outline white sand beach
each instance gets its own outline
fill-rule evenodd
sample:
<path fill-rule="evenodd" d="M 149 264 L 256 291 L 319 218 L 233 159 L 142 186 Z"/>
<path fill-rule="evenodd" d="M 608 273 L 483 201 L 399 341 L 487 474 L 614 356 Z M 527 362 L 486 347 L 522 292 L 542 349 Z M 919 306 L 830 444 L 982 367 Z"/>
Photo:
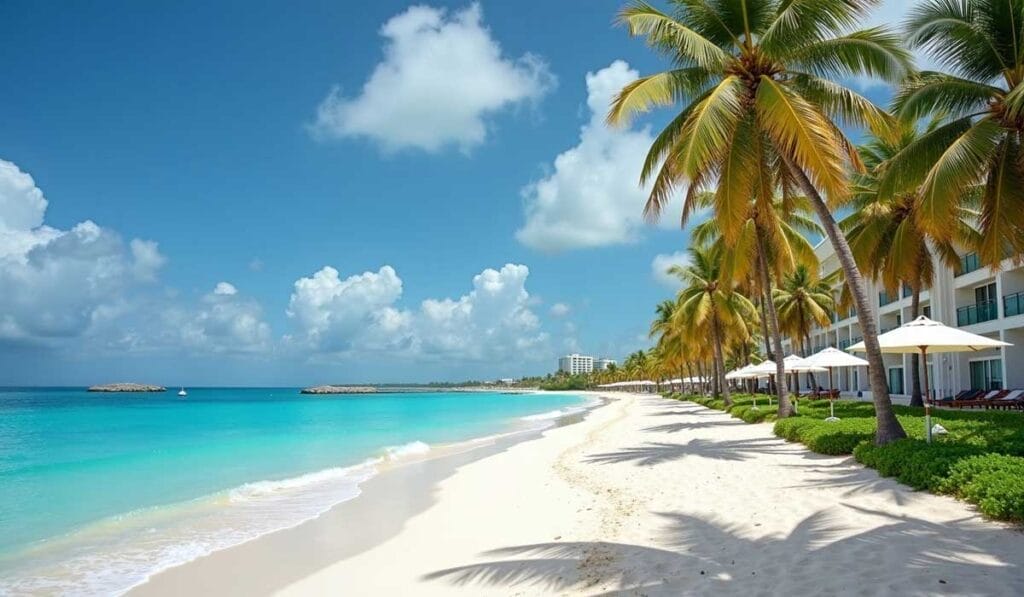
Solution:
<path fill-rule="evenodd" d="M 748 425 L 719 412 L 654 396 L 617 395 L 579 423 L 549 430 L 541 437 L 455 463 L 434 483 L 428 470 L 402 466 L 373 480 L 362 495 L 318 519 L 165 572 L 135 590 L 136 594 L 431 595 L 723 595 L 1024 595 L 1024 533 L 1012 526 L 984 520 L 965 502 L 913 491 L 858 465 L 850 458 L 821 456 L 773 437 L 769 425 Z"/>

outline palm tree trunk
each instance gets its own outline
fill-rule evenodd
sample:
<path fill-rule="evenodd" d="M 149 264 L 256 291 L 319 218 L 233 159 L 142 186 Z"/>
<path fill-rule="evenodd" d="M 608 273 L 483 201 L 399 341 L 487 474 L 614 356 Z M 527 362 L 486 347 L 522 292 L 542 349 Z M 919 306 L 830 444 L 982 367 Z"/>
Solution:
<path fill-rule="evenodd" d="M 765 359 L 773 359 L 770 341 L 770 336 L 767 323 L 768 317 L 766 310 L 764 298 L 763 296 L 757 300 L 761 310 L 761 316 L 760 320 L 762 331 L 762 336 L 765 347 Z M 768 392 L 772 391 L 772 385 L 771 378 L 768 378 Z"/>
<path fill-rule="evenodd" d="M 777 418 L 784 418 L 793 414 L 793 408 L 788 397 L 787 382 L 783 359 L 783 352 L 777 314 L 771 294 L 772 290 L 771 278 L 768 268 L 764 238 L 761 229 L 758 225 L 756 232 L 758 247 L 757 256 L 759 273 L 761 280 L 762 293 L 764 297 L 765 307 L 776 366 L 776 394 L 778 401 Z"/>
<path fill-rule="evenodd" d="M 685 364 L 687 377 L 690 378 L 692 385 L 693 374 L 692 370 L 691 363 L 687 360 Z M 685 391 L 685 383 L 681 383 L 681 392 Z"/>
<path fill-rule="evenodd" d="M 804 333 L 805 345 L 803 357 L 811 356 L 810 355 L 812 349 L 809 332 Z M 813 372 L 807 372 L 810 384 L 813 388 L 817 389 L 817 385 L 816 378 Z"/>
<path fill-rule="evenodd" d="M 872 312 L 864 282 L 847 241 L 825 202 L 806 175 L 785 152 L 778 152 L 801 188 L 809 197 L 821 223 L 827 234 L 845 274 L 846 281 L 854 301 L 865 345 L 868 364 L 869 383 L 876 414 L 876 424 L 875 445 L 882 445 L 906 437 L 906 433 L 895 416 L 888 390 L 883 357 L 878 343 L 876 322 Z"/>
<path fill-rule="evenodd" d="M 726 407 L 730 407 L 732 403 L 728 388 L 724 379 L 724 354 L 722 342 L 722 333 L 720 323 L 717 316 L 713 316 L 712 320 L 716 366 L 716 383 L 721 393 Z"/>
<path fill-rule="evenodd" d="M 920 407 L 924 405 L 921 386 L 920 363 L 919 355 L 915 352 L 911 356 L 912 391 L 910 405 Z M 911 308 L 911 319 L 915 319 L 919 316 L 920 306 L 920 284 L 916 284 L 913 288 Z"/>

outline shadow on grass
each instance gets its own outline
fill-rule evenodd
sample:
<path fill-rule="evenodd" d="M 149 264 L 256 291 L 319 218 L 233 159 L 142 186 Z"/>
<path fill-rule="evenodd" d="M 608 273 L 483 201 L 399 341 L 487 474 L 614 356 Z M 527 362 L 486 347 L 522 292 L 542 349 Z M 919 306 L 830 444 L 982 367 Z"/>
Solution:
<path fill-rule="evenodd" d="M 788 535 L 769 534 L 753 536 L 752 529 L 679 513 L 659 514 L 667 521 L 663 533 L 648 545 L 608 542 L 555 542 L 507 547 L 484 553 L 496 560 L 441 570 L 425 575 L 424 580 L 443 581 L 461 586 L 488 585 L 536 593 L 573 590 L 595 595 L 782 594 L 846 594 L 859 587 L 867 594 L 1024 594 L 1021 548 L 1023 539 L 1016 534 L 967 519 L 942 524 L 844 505 L 857 511 L 858 527 L 874 527 L 851 535 L 826 511 L 817 512 L 800 521 Z"/>

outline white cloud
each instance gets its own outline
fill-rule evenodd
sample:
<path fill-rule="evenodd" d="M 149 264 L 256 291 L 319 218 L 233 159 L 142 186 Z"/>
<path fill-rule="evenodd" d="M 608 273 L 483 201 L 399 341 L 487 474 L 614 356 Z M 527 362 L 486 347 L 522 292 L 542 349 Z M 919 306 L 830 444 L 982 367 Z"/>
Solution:
<path fill-rule="evenodd" d="M 557 156 L 547 176 L 525 187 L 522 192 L 525 204 L 525 224 L 515 233 L 520 242 L 532 248 L 550 252 L 628 243 L 637 240 L 643 225 L 642 211 L 650 188 L 640 188 L 638 181 L 644 159 L 653 141 L 649 128 L 610 128 L 604 122 L 612 98 L 625 85 L 639 76 L 625 61 L 617 60 L 607 67 L 586 76 L 590 119 L 581 129 L 579 144 Z M 679 225 L 676 218 L 670 225 Z"/>
<path fill-rule="evenodd" d="M 337 87 L 320 104 L 312 130 L 316 135 L 328 137 L 365 137 L 377 142 L 387 151 L 416 148 L 432 152 L 453 144 L 465 152 L 485 141 L 488 131 L 488 119 L 498 112 L 519 104 L 538 100 L 554 86 L 555 80 L 542 60 L 528 53 L 515 60 L 504 56 L 499 44 L 483 24 L 480 6 L 476 3 L 455 12 L 423 5 L 413 6 L 388 20 L 379 32 L 385 38 L 384 57 L 356 97 L 346 97 Z"/>
<path fill-rule="evenodd" d="M 686 266 L 691 263 L 690 257 L 686 251 L 679 251 L 669 254 L 659 254 L 654 257 L 651 264 L 652 274 L 653 278 L 661 284 L 672 289 L 679 289 L 682 285 L 679 278 L 668 273 L 668 269 L 675 265 Z"/>
<path fill-rule="evenodd" d="M 136 239 L 126 244 L 118 234 L 87 220 L 65 231 L 43 224 L 48 203 L 29 175 L 10 162 L 0 160 L 0 289 L 0 337 L 24 340 L 39 340 L 74 337 L 88 333 L 93 326 L 122 310 L 126 297 L 142 283 L 152 281 L 165 260 L 155 243 Z"/>
<path fill-rule="evenodd" d="M 338 353 L 385 351 L 393 355 L 424 359 L 447 358 L 478 360 L 493 358 L 531 358 L 547 341 L 547 334 L 541 331 L 538 318 L 529 308 L 530 296 L 525 287 L 529 271 L 525 265 L 507 264 L 499 270 L 487 269 L 474 277 L 472 291 L 458 298 L 428 299 L 423 301 L 417 310 L 403 309 L 397 306 L 402 290 L 402 281 L 390 266 L 342 279 L 335 268 L 325 267 L 312 276 L 296 281 L 287 314 L 296 322 L 299 333 L 294 339 L 319 352 Z"/>
<path fill-rule="evenodd" d="M 296 280 L 287 313 L 296 321 L 310 346 L 326 352 L 346 352 L 354 349 L 379 350 L 397 347 L 402 344 L 408 328 L 408 315 L 391 307 L 402 295 L 402 282 L 392 267 L 383 265 L 377 272 L 365 272 L 342 280 L 334 267 L 326 266 L 311 277 Z"/>
<path fill-rule="evenodd" d="M 562 303 L 554 303 L 550 308 L 550 314 L 555 317 L 564 317 L 570 313 L 571 309 L 568 304 Z"/>
<path fill-rule="evenodd" d="M 183 344 L 192 348 L 217 353 L 257 353 L 269 350 L 272 343 L 271 329 L 263 319 L 262 308 L 255 300 L 240 296 L 237 289 L 229 283 L 219 282 L 213 291 L 203 296 L 198 307 L 185 313 L 185 319 L 179 327 Z"/>
<path fill-rule="evenodd" d="M 166 258 L 160 253 L 156 242 L 137 239 L 132 239 L 129 244 L 134 261 L 134 267 L 133 271 L 136 277 L 141 280 L 150 281 L 155 281 L 158 272 L 166 262 Z"/>
<path fill-rule="evenodd" d="M 238 294 L 237 288 L 233 285 L 227 282 L 221 282 L 217 284 L 213 291 L 213 295 L 230 296 Z"/>

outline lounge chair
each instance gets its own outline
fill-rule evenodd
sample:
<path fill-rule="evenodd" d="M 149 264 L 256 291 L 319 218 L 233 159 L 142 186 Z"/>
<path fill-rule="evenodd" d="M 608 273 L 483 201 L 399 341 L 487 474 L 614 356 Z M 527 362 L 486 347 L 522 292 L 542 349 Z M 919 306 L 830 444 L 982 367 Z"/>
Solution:
<path fill-rule="evenodd" d="M 993 400 L 986 406 L 989 408 L 1002 409 L 1006 410 L 1011 409 L 1024 409 L 1024 390 L 1018 389 L 1007 392 L 1002 396 L 997 399 Z"/>
<path fill-rule="evenodd" d="M 991 405 L 993 400 L 998 400 L 1004 397 L 1008 392 L 1004 390 L 991 390 L 983 392 L 978 396 L 972 399 L 956 401 L 951 404 L 958 408 L 962 408 L 966 407 L 970 408 L 979 407 L 987 408 Z"/>

